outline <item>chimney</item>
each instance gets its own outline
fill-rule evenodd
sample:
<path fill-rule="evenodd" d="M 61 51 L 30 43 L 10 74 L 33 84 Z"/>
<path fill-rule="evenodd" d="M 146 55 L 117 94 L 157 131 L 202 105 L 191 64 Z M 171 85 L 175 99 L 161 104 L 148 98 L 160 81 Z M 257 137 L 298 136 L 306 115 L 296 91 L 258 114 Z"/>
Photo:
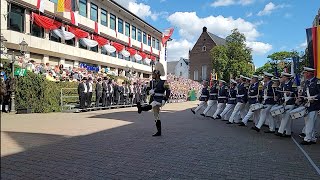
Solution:
<path fill-rule="evenodd" d="M 203 28 L 203 32 L 207 32 L 207 27 L 204 26 Z"/>

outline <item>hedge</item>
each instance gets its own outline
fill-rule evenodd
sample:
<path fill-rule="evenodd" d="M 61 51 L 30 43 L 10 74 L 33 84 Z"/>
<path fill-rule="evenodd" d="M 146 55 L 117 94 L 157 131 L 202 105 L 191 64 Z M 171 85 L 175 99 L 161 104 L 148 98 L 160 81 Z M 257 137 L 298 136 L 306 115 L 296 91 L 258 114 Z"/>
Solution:
<path fill-rule="evenodd" d="M 16 98 L 16 109 L 23 108 L 31 108 L 33 113 L 40 113 L 57 112 L 61 111 L 60 103 L 60 99 L 61 93 L 60 95 L 61 88 L 77 88 L 78 82 L 54 82 L 46 80 L 42 75 L 35 74 L 31 72 L 27 72 L 27 76 L 16 78 L 15 96 Z"/>
<path fill-rule="evenodd" d="M 42 75 L 36 74 L 32 72 L 27 72 L 26 76 L 20 77 L 15 77 L 15 101 L 16 109 L 28 108 L 32 109 L 32 113 L 40 113 L 59 112 L 61 111 L 61 107 L 60 103 L 61 99 L 61 88 L 78 88 L 78 82 L 57 82 L 49 81 Z M 3 70 L 5 71 L 9 77 L 11 73 L 10 63 L 6 60 L 0 59 L 4 66 Z M 78 96 L 77 90 L 66 90 L 63 95 L 72 96 Z M 71 97 L 73 98 L 64 99 L 64 103 L 73 103 L 78 101 L 78 97 Z M 106 75 L 111 79 L 126 81 L 128 80 L 123 77 L 118 77 L 110 75 Z M 20 68 L 19 66 L 15 66 L 15 68 Z"/>

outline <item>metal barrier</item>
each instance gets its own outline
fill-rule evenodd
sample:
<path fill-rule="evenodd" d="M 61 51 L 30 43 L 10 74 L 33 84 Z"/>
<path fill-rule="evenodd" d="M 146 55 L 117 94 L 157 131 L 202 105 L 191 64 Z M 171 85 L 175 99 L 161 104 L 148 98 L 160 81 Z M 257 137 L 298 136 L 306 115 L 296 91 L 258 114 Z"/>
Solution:
<path fill-rule="evenodd" d="M 80 106 L 79 97 L 78 93 L 77 88 L 61 88 L 60 95 L 60 99 L 61 111 L 70 111 L 75 110 L 75 112 L 79 112 L 79 106 Z M 87 108 L 83 110 L 80 110 L 81 112 L 84 111 L 88 111 L 103 110 L 108 109 L 117 108 L 132 107 L 137 105 L 135 104 L 133 104 L 133 100 L 131 100 L 131 104 L 122 104 L 112 105 L 104 107 L 100 106 L 99 107 L 95 107 L 95 101 L 96 97 L 95 93 L 95 89 L 93 88 L 92 100 L 93 98 L 94 100 L 91 104 L 92 108 Z M 144 104 L 146 103 L 141 103 Z"/>

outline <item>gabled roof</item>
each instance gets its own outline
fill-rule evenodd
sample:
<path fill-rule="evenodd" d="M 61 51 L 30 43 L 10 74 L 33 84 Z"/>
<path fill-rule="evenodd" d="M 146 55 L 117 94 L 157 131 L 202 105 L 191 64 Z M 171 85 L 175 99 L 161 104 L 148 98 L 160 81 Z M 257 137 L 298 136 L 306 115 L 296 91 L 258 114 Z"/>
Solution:
<path fill-rule="evenodd" d="M 210 37 L 216 44 L 217 45 L 225 45 L 226 44 L 226 40 L 212 33 L 208 32 L 207 32 Z"/>
<path fill-rule="evenodd" d="M 186 63 L 184 64 L 189 65 L 189 59 L 181 58 L 180 61 L 181 59 Z"/>
<path fill-rule="evenodd" d="M 175 68 L 179 61 L 170 61 L 172 62 L 167 62 L 167 74 L 171 74 L 169 73 L 174 74 L 175 74 Z"/>

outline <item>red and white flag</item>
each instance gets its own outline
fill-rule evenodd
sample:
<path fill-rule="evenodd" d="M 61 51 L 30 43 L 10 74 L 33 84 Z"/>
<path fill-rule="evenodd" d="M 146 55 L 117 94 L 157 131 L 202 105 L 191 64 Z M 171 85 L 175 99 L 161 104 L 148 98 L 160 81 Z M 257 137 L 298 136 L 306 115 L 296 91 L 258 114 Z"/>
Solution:
<path fill-rule="evenodd" d="M 162 41 L 162 45 L 165 46 L 165 43 L 169 40 L 173 33 L 174 29 L 175 28 L 168 28 L 170 29 L 166 29 L 163 33 Z"/>
<path fill-rule="evenodd" d="M 94 32 L 98 34 L 100 33 L 99 28 L 100 30 L 99 25 L 99 23 L 95 22 L 95 27 Z"/>
<path fill-rule="evenodd" d="M 37 10 L 38 8 L 40 12 L 44 13 L 45 5 L 45 0 L 37 0 Z"/>
<path fill-rule="evenodd" d="M 131 47 L 132 47 L 131 41 L 131 37 L 128 37 L 128 46 Z"/>
<path fill-rule="evenodd" d="M 71 22 L 73 25 L 78 26 L 78 12 L 74 12 L 72 11 L 70 12 L 71 18 Z"/>

